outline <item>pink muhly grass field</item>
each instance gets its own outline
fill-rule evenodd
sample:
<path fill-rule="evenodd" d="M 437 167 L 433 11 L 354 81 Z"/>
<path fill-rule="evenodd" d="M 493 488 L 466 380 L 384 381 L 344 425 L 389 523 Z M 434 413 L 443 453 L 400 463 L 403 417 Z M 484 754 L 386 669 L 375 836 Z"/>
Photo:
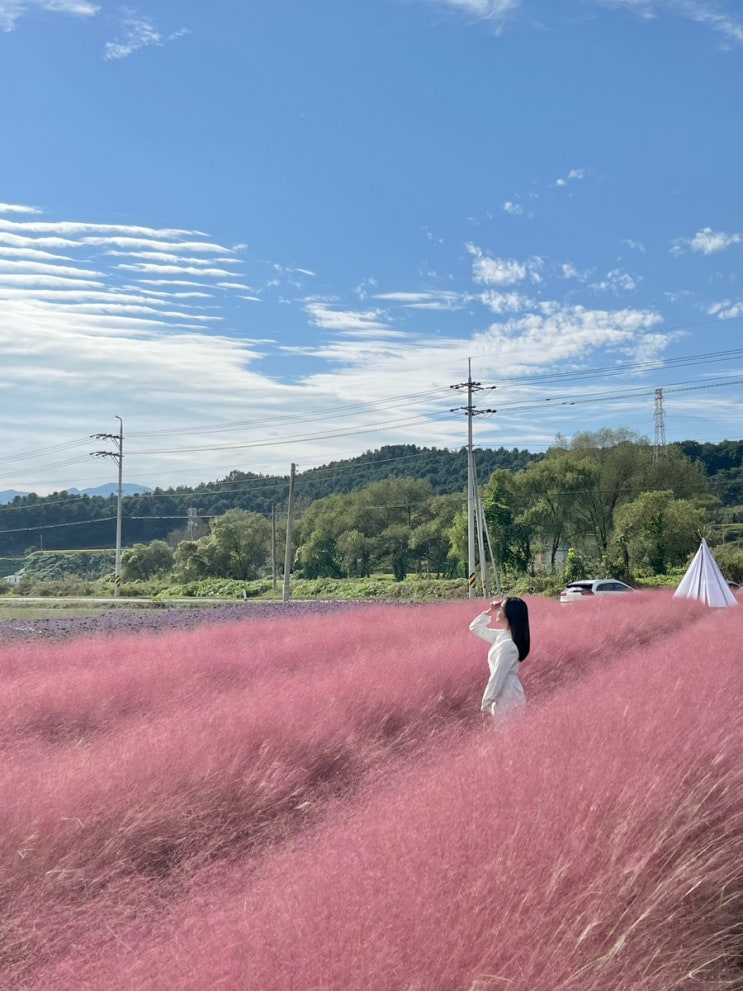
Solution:
<path fill-rule="evenodd" d="M 504 732 L 483 731 L 478 700 L 485 682 L 487 646 L 466 631 L 481 602 L 381 607 L 336 615 L 240 624 L 116 641 L 87 639 L 53 647 L 15 647 L 0 654 L 3 749 L 1 983 L 9 989 L 370 989 L 531 989 L 740 988 L 740 946 L 743 774 L 740 702 L 743 620 L 738 609 L 711 610 L 658 593 L 643 593 L 612 602 L 560 603 L 530 599 L 534 650 L 521 670 L 530 706 Z"/>

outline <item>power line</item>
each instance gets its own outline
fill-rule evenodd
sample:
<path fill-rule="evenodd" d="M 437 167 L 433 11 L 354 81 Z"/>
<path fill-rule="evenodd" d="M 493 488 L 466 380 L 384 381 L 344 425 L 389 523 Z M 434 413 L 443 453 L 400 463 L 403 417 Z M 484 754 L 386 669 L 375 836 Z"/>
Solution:
<path fill-rule="evenodd" d="M 79 526 L 83 526 L 105 522 L 109 522 L 116 519 L 115 515 L 110 517 L 103 517 L 82 521 L 75 521 L 62 523 L 42 524 L 26 527 L 22 527 L 10 529 L 4 529 L 0 530 L 0 534 L 14 533 L 53 529 Z"/>
<path fill-rule="evenodd" d="M 370 425 L 276 439 L 205 447 L 199 446 L 153 450 L 136 450 L 129 455 L 157 455 L 201 452 L 205 450 L 247 450 L 262 447 L 358 435 L 390 426 L 384 422 Z M 650 395 L 650 389 L 633 389 L 610 394 L 593 393 L 580 397 L 548 397 L 539 400 L 507 401 L 498 404 L 503 413 L 534 410 L 547 406 L 587 405 L 599 397 L 602 405 L 608 401 L 618 401 Z M 678 359 L 669 359 L 664 365 L 676 367 L 722 360 L 743 355 L 743 349 L 729 349 Z M 579 372 L 559 373 L 546 377 L 546 381 L 581 377 L 599 371 L 612 374 L 619 370 L 662 367 L 664 362 L 644 362 L 604 369 L 585 369 Z M 676 383 L 665 387 L 666 393 L 712 389 L 742 384 L 740 377 L 699 384 Z M 2 458 L 0 462 L 26 461 L 39 456 L 44 450 L 48 453 L 70 449 L 80 445 L 82 441 L 77 440 L 13 458 Z M 440 419 L 442 414 L 433 410 L 429 413 L 395 421 L 395 426 Z M 41 466 L 46 470 L 83 463 L 84 458 L 69 458 Z M 540 380 L 538 376 L 508 380 L 508 386 Z M 425 393 L 409 394 L 406 398 L 437 395 L 445 396 L 444 390 L 432 390 Z M 356 404 L 339 410 L 368 407 L 382 405 L 378 404 Z M 202 429 L 216 431 L 222 425 L 214 425 Z M 297 414 L 287 418 L 301 421 L 303 415 Z M 165 434 L 169 432 L 153 432 L 153 435 Z M 394 401 L 389 399 L 381 402 L 388 404 Z M 145 433 L 133 436 L 149 436 Z"/>

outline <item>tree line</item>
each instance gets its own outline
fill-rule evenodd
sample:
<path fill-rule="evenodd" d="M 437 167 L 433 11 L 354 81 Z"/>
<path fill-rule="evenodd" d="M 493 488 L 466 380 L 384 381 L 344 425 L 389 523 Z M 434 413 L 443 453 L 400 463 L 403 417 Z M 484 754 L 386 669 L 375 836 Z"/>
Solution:
<path fill-rule="evenodd" d="M 276 512 L 286 512 L 290 476 L 271 476 L 235 470 L 222 479 L 193 487 L 157 488 L 152 492 L 123 498 L 122 540 L 124 545 L 161 540 L 205 534 L 211 521 L 233 508 L 258 513 L 268 519 Z M 90 496 L 62 491 L 43 497 L 34 494 L 19 496 L 0 508 L 0 556 L 17 556 L 31 550 L 72 550 L 110 547 L 113 519 L 117 510 L 117 496 Z M 298 514 L 317 499 L 358 490 L 374 482 L 389 478 L 409 477 L 427 481 L 436 494 L 459 493 L 467 484 L 467 448 L 455 452 L 412 445 L 392 445 L 343 461 L 336 461 L 296 474 L 295 495 Z M 523 450 L 501 448 L 478 451 L 478 476 L 484 480 L 496 467 L 515 471 L 544 456 Z M 196 513 L 189 529 L 189 509 Z"/>
<path fill-rule="evenodd" d="M 743 517 L 743 496 L 734 479 L 742 473 L 743 442 L 725 442 L 721 445 L 676 444 L 659 451 L 627 430 L 606 430 L 560 439 L 541 457 L 514 449 L 476 452 L 484 517 L 496 566 L 504 576 L 567 573 L 576 577 L 600 572 L 628 578 L 640 574 L 660 574 L 685 562 L 705 528 L 718 527 L 734 547 Z M 410 573 L 453 577 L 467 574 L 467 452 L 436 451 L 404 445 L 371 452 L 350 462 L 338 462 L 298 476 L 291 570 L 307 578 L 362 578 L 381 571 L 401 579 Z M 140 529 L 124 529 L 123 580 L 145 581 L 170 574 L 181 583 L 219 576 L 248 582 L 283 566 L 288 480 L 233 472 L 227 479 L 192 489 L 156 491 L 152 497 L 128 497 L 125 522 L 144 516 Z M 43 500 L 30 496 L 42 519 L 61 513 L 65 520 L 90 510 L 93 498 L 63 494 Z M 101 500 L 107 509 L 107 539 L 96 546 L 111 546 L 111 500 Z M 188 508 L 197 504 L 198 514 L 190 528 L 183 526 Z M 714 479 L 723 472 L 725 484 L 716 488 Z"/>

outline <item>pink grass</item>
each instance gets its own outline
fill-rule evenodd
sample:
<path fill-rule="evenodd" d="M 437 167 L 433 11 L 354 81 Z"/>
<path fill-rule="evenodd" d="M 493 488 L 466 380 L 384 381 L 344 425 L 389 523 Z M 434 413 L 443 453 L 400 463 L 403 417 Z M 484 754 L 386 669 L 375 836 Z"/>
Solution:
<path fill-rule="evenodd" d="M 483 988 L 511 986 L 527 988 L 694 988 L 682 975 L 704 965 L 698 987 L 735 987 L 731 920 L 741 898 L 740 621 L 737 609 L 714 612 L 648 593 L 623 604 L 531 602 L 535 649 L 523 669 L 529 712 L 503 734 L 481 732 L 477 701 L 485 679 L 485 647 L 465 630 L 479 603 L 371 610 L 341 617 L 235 626 L 113 643 L 90 641 L 0 656 L 0 671 L 14 705 L 6 711 L 2 864 L 5 970 L 12 988 L 209 988 Z"/>

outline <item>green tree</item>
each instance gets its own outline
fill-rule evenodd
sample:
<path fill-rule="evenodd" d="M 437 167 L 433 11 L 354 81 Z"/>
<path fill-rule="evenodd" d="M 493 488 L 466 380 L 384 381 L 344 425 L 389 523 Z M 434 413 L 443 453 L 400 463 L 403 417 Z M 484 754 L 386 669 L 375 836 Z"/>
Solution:
<path fill-rule="evenodd" d="M 222 516 L 213 520 L 211 524 L 211 534 L 205 539 L 205 549 L 213 575 L 241 580 L 249 580 L 257 577 L 261 570 L 267 563 L 270 553 L 271 529 L 270 522 L 260 514 L 240 509 L 231 509 Z"/>
<path fill-rule="evenodd" d="M 240 509 L 232 509 L 211 521 L 210 534 L 196 541 L 183 541 L 177 549 L 175 557 L 178 575 L 183 579 L 194 579 L 206 577 L 221 577 L 242 580 L 250 580 L 258 576 L 268 560 L 270 554 L 271 526 L 269 521 L 259 514 Z"/>
<path fill-rule="evenodd" d="M 419 573 L 433 573 L 438 576 L 451 575 L 454 564 L 451 553 L 451 546 L 449 532 L 456 516 L 465 501 L 464 495 L 455 494 L 444 496 L 434 496 L 428 505 L 428 518 L 420 521 L 412 530 L 410 534 L 409 549 L 411 560 L 415 561 L 416 569 Z"/>
<path fill-rule="evenodd" d="M 557 551 L 574 532 L 578 506 L 595 484 L 596 475 L 592 467 L 583 461 L 570 458 L 548 458 L 529 467 L 523 474 L 521 482 L 528 507 L 521 513 L 521 520 L 542 542 L 549 557 L 550 572 L 554 572 Z"/>
<path fill-rule="evenodd" d="M 359 530 L 354 528 L 346 530 L 339 535 L 336 541 L 336 549 L 338 560 L 343 574 L 349 577 L 368 577 L 371 573 L 370 569 L 371 553 L 369 538 Z"/>
<path fill-rule="evenodd" d="M 133 547 L 124 549 L 121 557 L 122 575 L 123 581 L 147 580 L 155 576 L 167 574 L 173 569 L 174 561 L 174 554 L 172 548 L 163 540 L 154 540 L 148 544 L 136 543 Z"/>
<path fill-rule="evenodd" d="M 397 576 L 406 575 L 410 559 L 410 538 L 414 529 L 435 517 L 433 490 L 429 482 L 407 478 L 389 478 L 371 484 L 362 489 L 317 500 L 308 507 L 297 522 L 298 566 L 306 577 L 341 577 L 358 573 L 369 574 L 374 570 L 391 570 Z"/>
<path fill-rule="evenodd" d="M 350 520 L 350 497 L 346 495 L 333 495 L 313 502 L 297 521 L 295 532 L 298 546 L 296 558 L 297 566 L 306 578 L 331 577 L 336 578 L 344 575 L 342 564 L 344 553 L 337 545 L 341 537 L 347 530 L 354 529 Z M 344 551 L 348 552 L 350 548 L 346 547 Z M 363 536 L 363 531 L 357 530 Z"/>
<path fill-rule="evenodd" d="M 532 564 L 531 529 L 523 520 L 523 513 L 526 507 L 526 501 L 524 480 L 527 474 L 524 470 L 515 474 L 507 470 L 499 469 L 492 473 L 482 492 L 483 508 L 494 557 L 499 567 L 525 573 Z M 466 527 L 466 511 L 463 515 L 463 521 Z"/>
<path fill-rule="evenodd" d="M 174 575 L 181 582 L 195 581 L 208 576 L 208 565 L 199 542 L 195 541 L 184 540 L 179 543 L 174 553 Z"/>
<path fill-rule="evenodd" d="M 708 495 L 708 483 L 702 466 L 694 463 L 677 448 L 670 447 L 658 458 L 647 440 L 624 428 L 614 429 L 605 428 L 599 431 L 578 433 L 570 441 L 548 451 L 548 459 L 558 457 L 583 467 L 586 483 L 580 492 L 574 508 L 574 539 L 583 545 L 584 550 L 594 553 L 597 559 L 605 557 L 609 548 L 614 524 L 614 514 L 619 506 L 632 501 L 645 491 L 670 489 L 675 498 L 705 499 Z"/>
<path fill-rule="evenodd" d="M 622 554 L 626 573 L 648 571 L 653 574 L 665 574 L 669 567 L 684 565 L 691 551 L 699 544 L 699 535 L 705 523 L 705 511 L 691 500 L 675 499 L 671 490 L 643 492 L 638 498 L 618 509 L 615 524 L 615 545 Z"/>

